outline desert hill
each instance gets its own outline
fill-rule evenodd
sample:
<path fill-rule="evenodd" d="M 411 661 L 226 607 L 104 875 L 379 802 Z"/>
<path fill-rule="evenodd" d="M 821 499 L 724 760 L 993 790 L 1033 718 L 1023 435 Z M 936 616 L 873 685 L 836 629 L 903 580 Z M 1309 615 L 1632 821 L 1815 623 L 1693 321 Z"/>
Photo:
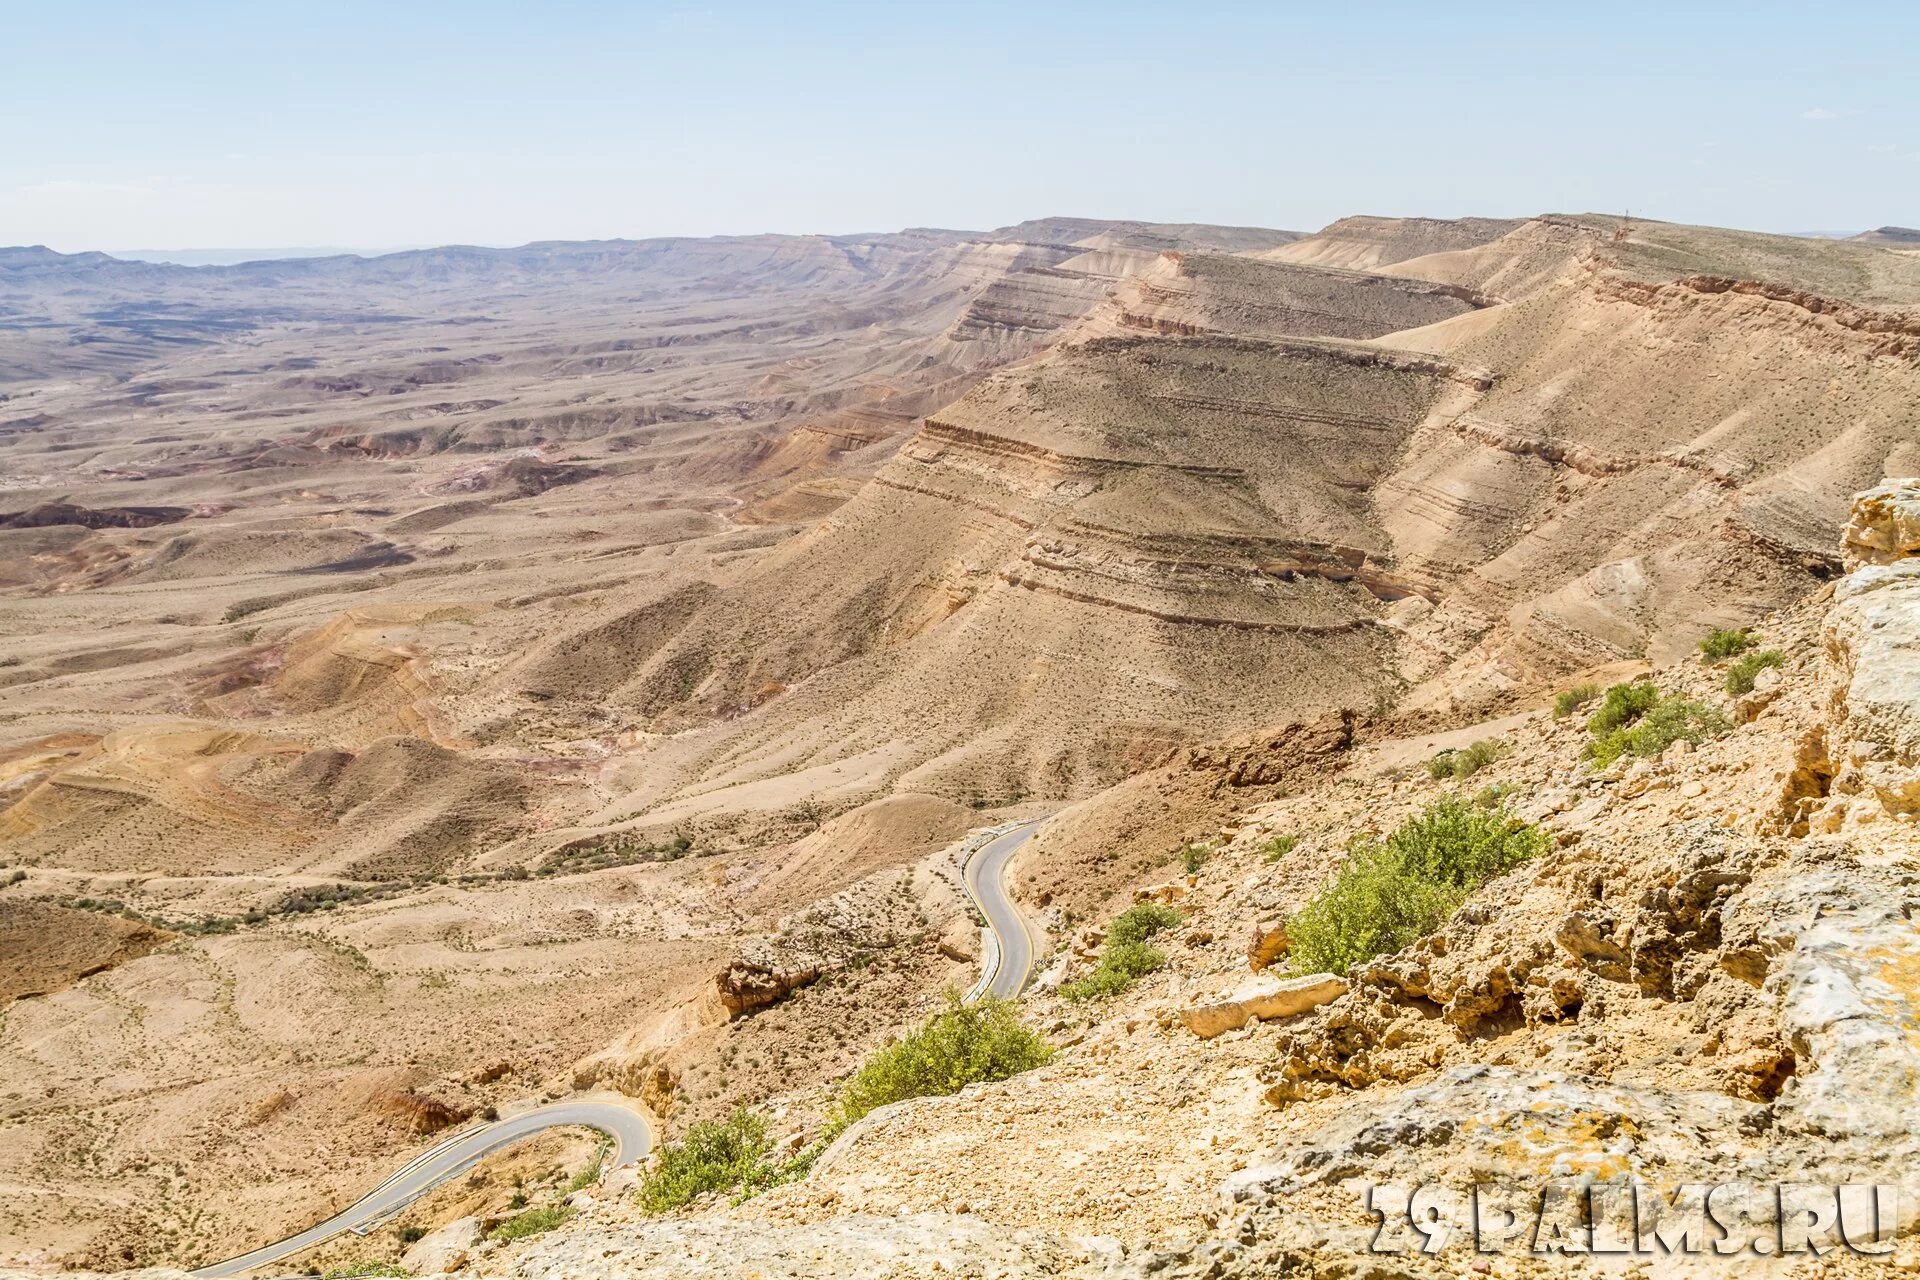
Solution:
<path fill-rule="evenodd" d="M 1367 271 L 1433 253 L 1471 248 L 1493 241 L 1520 227 L 1522 220 L 1482 218 L 1445 219 L 1354 216 L 1337 220 L 1313 235 L 1261 252 L 1257 256 L 1284 262 Z"/>
<path fill-rule="evenodd" d="M 1817 587 L 1835 565 L 1830 548 L 1851 491 L 1913 462 L 1911 308 L 1920 280 L 1899 257 L 1852 245 L 1816 245 L 1787 267 L 1782 257 L 1805 241 L 1657 224 L 1546 217 L 1478 246 L 1401 261 L 1394 277 L 1200 254 L 1163 257 L 1120 284 L 1054 352 L 987 380 L 938 415 L 845 506 L 728 590 L 639 607 L 627 630 L 650 618 L 624 681 L 598 670 L 588 687 L 675 731 L 727 720 L 673 750 L 671 769 L 608 815 L 641 811 L 692 777 L 729 789 L 802 760 L 859 759 L 870 783 L 1001 796 L 1107 784 L 1140 743 L 1251 728 L 1278 707 L 1357 706 L 1410 687 L 1413 705 L 1444 708 L 1495 701 L 1590 665 L 1678 653 L 1708 625 L 1737 623 Z M 533 689 L 564 702 L 562 663 L 536 658 Z M 1316 335 L 1357 325 L 1368 343 L 1347 346 Z M 1132 670 L 1094 652 L 1178 661 Z M 1776 270 L 1764 284 L 1705 271 Z M 1491 281 L 1515 295 L 1499 305 L 1477 290 Z M 1209 700 L 1231 670 L 1232 705 Z M 742 655 L 726 637 L 765 636 Z M 1753 366 L 1792 372 L 1736 378 Z"/>
<path fill-rule="evenodd" d="M 1897 226 L 1885 226 L 1858 234 L 1848 238 L 1851 242 L 1875 245 L 1881 247 L 1905 250 L 1920 249 L 1920 229 Z"/>

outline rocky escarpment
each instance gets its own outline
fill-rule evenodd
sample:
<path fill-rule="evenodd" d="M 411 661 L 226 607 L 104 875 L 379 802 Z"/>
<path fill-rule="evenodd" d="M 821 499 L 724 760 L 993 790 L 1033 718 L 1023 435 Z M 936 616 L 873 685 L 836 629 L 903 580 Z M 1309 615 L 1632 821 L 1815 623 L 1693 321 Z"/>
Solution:
<path fill-rule="evenodd" d="M 1121 284 L 1078 333 L 1154 332 L 1172 335 L 1227 333 L 1250 337 L 1319 336 L 1355 339 L 1372 338 L 1441 321 L 1487 305 L 1487 300 L 1462 287 L 1332 268 L 1206 254 L 1168 253 Z"/>
<path fill-rule="evenodd" d="M 1837 678 L 1825 724 L 1807 736 L 1801 765 L 1826 783 L 1828 798 L 1799 814 L 1815 831 L 1883 827 L 1888 821 L 1911 822 L 1920 817 L 1920 683 L 1920 482 L 1894 481 L 1859 496 L 1845 536 L 1847 555 L 1858 567 L 1835 587 L 1835 604 L 1827 618 L 1822 638 Z"/>

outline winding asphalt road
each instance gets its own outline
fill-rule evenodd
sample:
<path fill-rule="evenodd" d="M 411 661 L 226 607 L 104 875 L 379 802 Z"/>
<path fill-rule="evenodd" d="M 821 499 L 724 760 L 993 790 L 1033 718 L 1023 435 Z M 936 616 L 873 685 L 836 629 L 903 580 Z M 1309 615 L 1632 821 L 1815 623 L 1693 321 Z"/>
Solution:
<path fill-rule="evenodd" d="M 648 1154 L 653 1138 L 650 1122 L 639 1110 L 622 1102 L 575 1100 L 541 1107 L 456 1135 L 418 1155 L 351 1207 L 293 1236 L 190 1274 L 211 1279 L 243 1275 L 348 1231 L 365 1232 L 432 1189 L 466 1172 L 489 1154 L 549 1128 L 584 1125 L 608 1134 L 614 1143 L 610 1168 L 638 1162 Z M 983 977 L 972 994 L 1017 998 L 1032 977 L 1036 949 L 1030 927 L 1007 893 L 1005 877 L 1009 861 L 1041 825 L 1037 819 L 1019 825 L 991 840 L 970 858 L 962 871 L 967 890 L 993 934 L 983 958 Z"/>
<path fill-rule="evenodd" d="M 233 1277 L 282 1259 L 346 1231 L 364 1232 L 435 1187 L 455 1178 L 495 1151 L 550 1128 L 581 1125 L 606 1133 L 614 1143 L 608 1168 L 632 1164 L 646 1157 L 652 1142 L 651 1122 L 636 1108 L 621 1102 L 574 1100 L 538 1107 L 484 1126 L 459 1133 L 409 1161 L 366 1196 L 342 1212 L 288 1238 L 190 1273 L 202 1277 Z"/>
<path fill-rule="evenodd" d="M 1005 885 L 1005 871 L 1013 855 L 1037 832 L 1042 820 L 1038 819 L 1021 824 L 995 838 L 972 856 L 964 868 L 964 879 L 969 894 L 986 920 L 994 938 L 985 953 L 983 979 L 971 994 L 1016 998 L 1031 979 L 1034 962 L 1034 940 L 1026 920 L 1010 898 Z"/>

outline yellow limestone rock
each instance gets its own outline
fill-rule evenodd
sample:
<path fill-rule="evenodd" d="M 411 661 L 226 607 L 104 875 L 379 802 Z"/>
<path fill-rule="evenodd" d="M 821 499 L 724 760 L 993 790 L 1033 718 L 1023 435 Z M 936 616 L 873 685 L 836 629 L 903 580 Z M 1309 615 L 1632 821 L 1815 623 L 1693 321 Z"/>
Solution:
<path fill-rule="evenodd" d="M 1253 926 L 1247 947 L 1248 966 L 1255 971 L 1263 970 L 1289 951 L 1289 943 L 1284 921 L 1264 921 Z"/>
<path fill-rule="evenodd" d="M 1225 999 L 1191 1006 L 1181 1011 L 1181 1019 L 1188 1028 L 1201 1038 L 1211 1038 L 1257 1021 L 1292 1017 L 1333 1001 L 1346 993 L 1348 986 L 1346 979 L 1326 973 L 1287 979 L 1262 976 L 1241 986 Z"/>

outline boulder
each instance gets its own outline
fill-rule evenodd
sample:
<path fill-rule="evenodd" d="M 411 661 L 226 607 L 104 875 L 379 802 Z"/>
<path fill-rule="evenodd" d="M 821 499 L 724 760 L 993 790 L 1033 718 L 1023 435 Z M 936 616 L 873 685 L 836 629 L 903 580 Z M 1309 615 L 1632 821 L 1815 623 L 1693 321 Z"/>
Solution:
<path fill-rule="evenodd" d="M 976 963 L 980 960 L 981 944 L 981 931 L 968 916 L 957 916 L 948 922 L 941 934 L 937 944 L 939 952 L 948 959 L 962 963 Z"/>
<path fill-rule="evenodd" d="M 1848 524 L 1842 538 L 1843 557 L 1848 568 L 1869 564 L 1886 564 L 1920 554 L 1920 478 L 1893 479 L 1855 495 Z"/>
<path fill-rule="evenodd" d="M 1259 922 L 1253 927 L 1246 951 L 1249 967 L 1256 972 L 1264 969 L 1289 951 L 1289 944 L 1284 921 Z"/>
<path fill-rule="evenodd" d="M 402 1263 L 408 1272 L 417 1275 L 428 1275 L 453 1271 L 465 1264 L 472 1250 L 482 1241 L 481 1221 L 475 1217 L 463 1217 L 443 1225 L 410 1246 L 402 1257 Z"/>
<path fill-rule="evenodd" d="M 1347 992 L 1347 979 L 1324 973 L 1288 979 L 1263 976 L 1243 985 L 1224 999 L 1191 1006 L 1181 1011 L 1181 1020 L 1194 1034 L 1205 1039 L 1244 1027 L 1255 1021 L 1292 1017 L 1331 1002 Z"/>

